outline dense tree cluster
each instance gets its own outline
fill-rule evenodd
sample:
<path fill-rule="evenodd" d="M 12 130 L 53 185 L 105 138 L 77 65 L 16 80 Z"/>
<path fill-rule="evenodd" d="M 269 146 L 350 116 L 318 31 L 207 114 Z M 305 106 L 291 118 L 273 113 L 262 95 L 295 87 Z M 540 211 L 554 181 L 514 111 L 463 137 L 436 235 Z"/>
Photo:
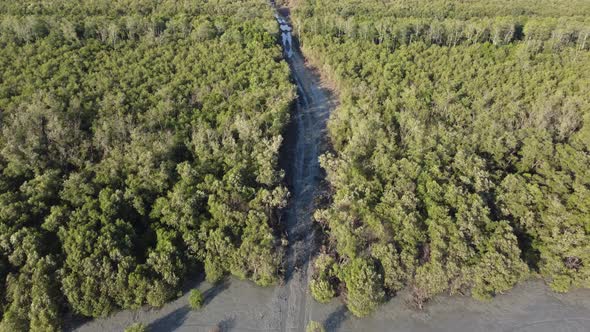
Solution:
<path fill-rule="evenodd" d="M 556 5 L 537 5 L 530 1 L 521 1 L 515 2 L 506 0 L 491 2 L 476 1 L 462 2 L 443 0 L 425 2 L 421 0 L 407 1 L 392 0 L 386 1 L 308 1 L 299 11 L 296 20 L 299 34 L 320 34 L 325 37 L 331 36 L 336 42 L 347 39 L 356 39 L 374 42 L 388 47 L 393 50 L 401 45 L 406 45 L 416 41 L 447 46 L 488 42 L 499 45 L 525 40 L 536 47 L 549 46 L 553 47 L 576 46 L 581 49 L 590 49 L 590 6 L 587 1 L 563 4 L 559 9 L 575 9 L 568 13 L 555 12 Z"/>
<path fill-rule="evenodd" d="M 6 331 L 59 331 L 63 314 L 69 311 L 88 317 L 104 316 L 119 308 L 135 308 L 147 304 L 157 307 L 177 295 L 187 273 L 203 265 L 208 280 L 215 281 L 228 273 L 266 285 L 277 282 L 282 252 L 277 227 L 279 210 L 285 206 L 288 192 L 281 184 L 283 175 L 277 165 L 281 136 L 295 92 L 289 80 L 289 70 L 276 43 L 278 29 L 266 2 L 257 0 L 229 1 L 0 1 L 0 244 L 0 329 Z"/>
<path fill-rule="evenodd" d="M 387 295 L 408 287 L 417 306 L 439 293 L 468 294 L 483 300 L 505 291 L 533 272 L 543 276 L 555 291 L 567 291 L 574 287 L 590 287 L 590 98 L 590 54 L 583 32 L 590 30 L 588 2 L 539 3 L 535 1 L 302 1 L 294 15 L 304 50 L 339 90 L 341 104 L 330 119 L 329 130 L 333 151 L 320 158 L 332 190 L 332 202 L 315 216 L 328 232 L 325 252 L 315 261 L 311 293 L 323 303 L 340 291 L 353 314 L 366 315 Z M 414 38 L 394 31 L 410 22 L 428 22 Z M 434 25 L 451 24 L 457 35 L 443 28 L 443 37 L 433 39 Z M 469 35 L 476 33 L 485 21 L 492 24 L 481 37 L 470 40 Z M 567 32 L 569 42 L 559 43 L 563 26 L 575 27 L 576 33 Z M 379 36 L 379 22 L 387 23 L 385 36 Z M 372 24 L 363 37 L 362 21 Z M 506 30 L 496 25 L 507 21 Z M 390 42 L 399 36 L 405 42 Z M 322 20 L 326 25 L 314 25 Z"/>

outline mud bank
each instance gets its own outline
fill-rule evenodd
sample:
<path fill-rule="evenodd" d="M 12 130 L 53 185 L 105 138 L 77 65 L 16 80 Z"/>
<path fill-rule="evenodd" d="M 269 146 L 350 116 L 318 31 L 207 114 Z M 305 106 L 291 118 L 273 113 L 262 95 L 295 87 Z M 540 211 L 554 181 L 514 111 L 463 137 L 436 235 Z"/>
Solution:
<path fill-rule="evenodd" d="M 479 302 L 469 297 L 453 296 L 440 296 L 432 300 L 423 311 L 414 311 L 405 302 L 406 294 L 402 293 L 380 308 L 372 316 L 362 319 L 354 318 L 338 300 L 328 305 L 314 304 L 312 319 L 323 322 L 328 331 L 435 331 L 464 332 L 479 331 L 531 331 L 542 332 L 565 331 L 590 331 L 590 290 L 576 291 L 564 295 L 553 293 L 542 281 L 528 281 L 516 286 L 507 294 L 498 296 L 490 302 Z"/>
<path fill-rule="evenodd" d="M 405 303 L 405 294 L 401 294 L 380 308 L 372 316 L 362 319 L 354 318 L 337 298 L 326 306 L 310 301 L 306 310 L 310 315 L 306 318 L 324 322 L 328 331 L 424 331 L 470 332 L 475 331 L 537 331 L 541 332 L 566 331 L 590 331 L 590 291 L 576 291 L 562 295 L 551 292 L 541 281 L 529 281 L 517 286 L 507 294 L 499 296 L 489 303 L 482 303 L 467 297 L 437 297 L 422 311 L 411 310 Z M 187 331 L 207 332 L 218 326 L 223 331 L 280 331 L 282 314 L 278 308 L 277 297 L 280 293 L 279 288 L 261 288 L 251 283 L 231 279 L 215 287 L 204 282 L 198 286 L 206 295 L 206 305 L 202 310 L 194 312 L 188 309 L 186 295 L 158 310 L 123 311 L 107 318 L 94 320 L 78 327 L 73 330 L 93 332 L 122 331 L 133 322 L 141 322 L 149 326 L 149 331 L 159 332 L 168 331 Z M 289 331 L 305 331 L 303 327 Z"/>

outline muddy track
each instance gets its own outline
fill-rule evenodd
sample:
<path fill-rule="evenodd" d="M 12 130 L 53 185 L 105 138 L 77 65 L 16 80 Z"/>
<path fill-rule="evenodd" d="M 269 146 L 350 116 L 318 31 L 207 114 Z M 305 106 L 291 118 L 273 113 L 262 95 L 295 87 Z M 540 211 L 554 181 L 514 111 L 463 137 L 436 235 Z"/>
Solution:
<path fill-rule="evenodd" d="M 283 31 L 286 57 L 291 69 L 293 79 L 297 85 L 298 95 L 294 119 L 296 138 L 293 143 L 292 164 L 289 171 L 292 197 L 292 204 L 286 214 L 286 222 L 287 236 L 289 243 L 285 265 L 285 285 L 281 288 L 280 317 L 280 331 L 303 331 L 310 316 L 310 297 L 308 293 L 309 265 L 310 258 L 315 253 L 314 229 L 312 219 L 314 208 L 314 200 L 322 175 L 319 163 L 319 158 L 326 135 L 326 125 L 333 102 L 329 93 L 321 87 L 319 77 L 310 69 L 306 66 L 304 57 L 298 48 L 291 45 L 290 27 L 284 18 L 279 16 L 279 23 L 287 28 Z"/>

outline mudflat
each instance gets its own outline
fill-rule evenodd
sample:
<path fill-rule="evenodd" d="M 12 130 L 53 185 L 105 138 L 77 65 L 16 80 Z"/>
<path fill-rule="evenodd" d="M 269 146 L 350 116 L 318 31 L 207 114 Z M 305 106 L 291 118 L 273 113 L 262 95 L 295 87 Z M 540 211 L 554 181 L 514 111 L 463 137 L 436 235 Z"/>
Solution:
<path fill-rule="evenodd" d="M 555 294 L 540 281 L 528 281 L 517 286 L 507 294 L 497 296 L 490 302 L 480 302 L 464 296 L 438 296 L 421 311 L 412 310 L 405 302 L 405 294 L 401 293 L 382 306 L 370 317 L 358 319 L 351 315 L 340 300 L 336 299 L 327 305 L 310 302 L 307 309 L 311 319 L 323 322 L 328 331 L 511 331 L 590 331 L 590 290 L 575 291 L 565 294 Z M 206 304 L 201 311 L 190 311 L 187 305 L 187 295 L 158 309 L 119 312 L 107 318 L 94 320 L 75 328 L 74 331 L 102 332 L 107 331 L 122 331 L 133 322 L 141 322 L 149 326 L 150 331 L 209 331 L 218 326 L 223 331 L 280 331 L 282 317 L 277 300 L 281 288 L 261 288 L 249 282 L 231 279 L 215 286 L 203 282 L 199 287 L 205 294 Z M 296 330 L 304 331 L 304 327 Z"/>

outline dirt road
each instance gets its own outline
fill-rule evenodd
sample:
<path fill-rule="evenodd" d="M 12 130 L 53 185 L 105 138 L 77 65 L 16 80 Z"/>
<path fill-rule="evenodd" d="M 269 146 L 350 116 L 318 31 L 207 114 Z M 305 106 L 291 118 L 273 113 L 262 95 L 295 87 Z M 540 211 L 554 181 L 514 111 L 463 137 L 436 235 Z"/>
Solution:
<path fill-rule="evenodd" d="M 309 261 L 312 254 L 316 251 L 312 221 L 314 199 L 322 173 L 318 161 L 326 134 L 326 124 L 333 104 L 329 93 L 322 88 L 318 77 L 307 67 L 300 51 L 292 45 L 291 28 L 283 17 L 277 16 L 278 23 L 286 27 L 282 29 L 285 53 L 292 70 L 292 76 L 298 88 L 298 98 L 295 122 L 296 126 L 296 138 L 291 155 L 293 159 L 290 171 L 292 198 L 292 204 L 287 214 L 287 224 L 289 247 L 287 254 L 285 276 L 286 284 L 281 290 L 281 300 L 279 304 L 281 317 L 279 331 L 303 331 L 310 316 L 310 298 L 307 285 Z"/>

